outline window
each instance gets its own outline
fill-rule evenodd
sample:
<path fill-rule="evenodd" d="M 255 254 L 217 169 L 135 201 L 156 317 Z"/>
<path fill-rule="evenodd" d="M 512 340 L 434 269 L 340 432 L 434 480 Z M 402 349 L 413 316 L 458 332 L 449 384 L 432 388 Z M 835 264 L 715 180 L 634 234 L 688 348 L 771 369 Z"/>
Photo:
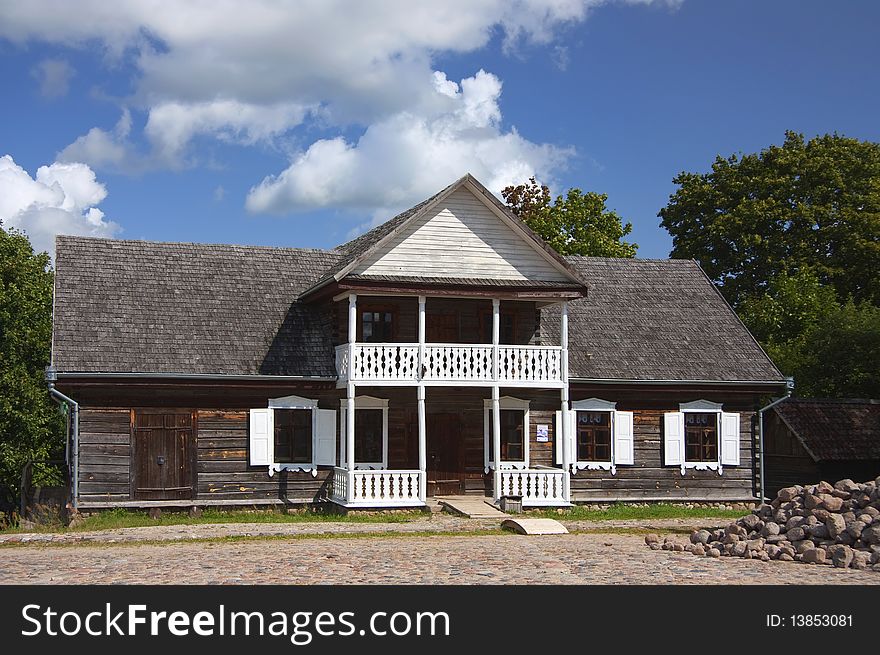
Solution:
<path fill-rule="evenodd" d="M 361 315 L 361 341 L 366 342 L 391 342 L 394 338 L 393 334 L 394 330 L 394 313 L 387 309 L 375 308 L 364 308 Z"/>
<path fill-rule="evenodd" d="M 611 413 L 603 411 L 577 411 L 576 427 L 577 461 L 592 462 L 600 462 L 611 461 Z"/>
<path fill-rule="evenodd" d="M 318 401 L 295 396 L 288 397 L 269 399 L 268 407 L 251 409 L 249 413 L 249 463 L 254 466 L 267 466 L 271 477 L 275 471 L 286 470 L 311 471 L 315 476 L 318 465 L 336 465 L 336 425 L 337 411 L 318 408 Z"/>
<path fill-rule="evenodd" d="M 562 412 L 557 412 L 555 440 L 556 464 L 563 463 L 563 437 L 567 436 L 569 444 L 569 463 L 573 472 L 580 470 L 605 470 L 616 476 L 617 465 L 634 465 L 634 434 L 633 429 L 634 413 L 630 411 L 617 411 L 616 403 L 598 398 L 590 398 L 571 402 L 572 410 L 566 412 L 567 417 L 566 430 L 563 435 Z"/>
<path fill-rule="evenodd" d="M 355 468 L 364 470 L 369 469 L 378 470 L 387 468 L 388 460 L 388 400 L 366 396 L 359 396 L 355 398 L 354 444 Z M 347 431 L 348 399 L 342 399 L 339 438 L 339 466 L 348 467 L 347 452 Z"/>
<path fill-rule="evenodd" d="M 712 462 L 717 461 L 717 413 L 687 412 L 684 416 L 686 462 Z"/>
<path fill-rule="evenodd" d="M 274 409 L 274 441 L 275 455 L 274 462 L 279 463 L 312 463 L 312 411 L 304 409 Z"/>
<path fill-rule="evenodd" d="M 499 398 L 500 416 L 499 428 L 500 436 L 500 447 L 502 468 L 528 468 L 529 462 L 529 401 L 510 397 Z M 486 473 L 494 467 L 494 433 L 493 406 L 491 398 L 484 401 L 484 469 Z"/>
<path fill-rule="evenodd" d="M 714 470 L 721 476 L 724 466 L 738 466 L 740 462 L 740 414 L 735 412 L 723 412 L 721 404 L 703 400 L 680 404 L 678 412 L 669 412 L 664 415 L 663 434 L 663 457 L 665 466 L 679 466 L 683 476 L 688 469 L 703 470 Z"/>

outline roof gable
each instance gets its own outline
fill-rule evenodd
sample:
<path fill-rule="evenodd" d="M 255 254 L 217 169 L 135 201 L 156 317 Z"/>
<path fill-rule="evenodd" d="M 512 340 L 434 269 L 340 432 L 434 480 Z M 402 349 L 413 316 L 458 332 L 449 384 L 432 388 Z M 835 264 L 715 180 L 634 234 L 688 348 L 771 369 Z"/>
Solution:
<path fill-rule="evenodd" d="M 413 275 L 431 278 L 481 278 L 511 280 L 573 282 L 573 277 L 512 225 L 502 213 L 496 211 L 466 185 L 461 185 L 432 205 L 429 211 L 422 211 L 364 257 L 350 272 L 357 275 Z"/>
<path fill-rule="evenodd" d="M 414 277 L 441 281 L 447 278 L 544 282 L 564 282 L 586 287 L 586 282 L 573 267 L 508 209 L 474 177 L 468 173 L 433 196 L 355 239 L 335 248 L 341 257 L 336 266 L 301 296 L 305 298 L 333 280 L 339 281 L 348 275 L 386 277 Z M 462 252 L 470 252 L 475 259 L 482 258 L 479 267 L 469 266 L 467 274 L 462 274 Z M 463 249 L 446 233 L 464 235 L 470 249 Z M 448 260 L 445 268 L 437 265 L 439 259 Z M 439 245 L 441 249 L 433 254 L 430 247 Z M 443 250 L 448 241 L 454 247 Z M 442 236 L 439 244 L 436 237 L 438 233 Z"/>

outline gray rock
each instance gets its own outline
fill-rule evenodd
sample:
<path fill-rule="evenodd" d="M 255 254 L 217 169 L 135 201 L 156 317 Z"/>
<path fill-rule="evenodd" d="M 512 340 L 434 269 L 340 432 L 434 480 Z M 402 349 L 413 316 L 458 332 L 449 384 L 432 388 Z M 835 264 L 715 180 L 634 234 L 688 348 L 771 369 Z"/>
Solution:
<path fill-rule="evenodd" d="M 870 554 L 866 551 L 853 550 L 853 556 L 850 567 L 856 569 L 863 570 L 869 568 Z"/>
<path fill-rule="evenodd" d="M 795 549 L 793 547 L 789 546 L 784 546 L 780 548 L 781 554 L 785 554 L 788 555 L 793 558 L 796 553 Z"/>
<path fill-rule="evenodd" d="M 649 547 L 653 550 L 659 550 L 661 549 L 661 545 L 657 542 L 653 542 L 649 544 Z"/>
<path fill-rule="evenodd" d="M 847 492 L 851 493 L 855 491 L 861 491 L 861 486 L 857 483 L 850 479 L 844 479 L 837 482 L 833 485 L 835 490 Z"/>
<path fill-rule="evenodd" d="M 745 516 L 740 519 L 740 524 L 749 531 L 755 530 L 761 521 L 759 517 L 753 514 L 750 514 Z"/>
<path fill-rule="evenodd" d="M 812 510 L 820 506 L 822 501 L 818 496 L 809 493 L 804 496 L 804 505 L 806 509 Z"/>
<path fill-rule="evenodd" d="M 871 515 L 866 513 L 862 513 L 857 516 L 857 520 L 863 523 L 866 527 L 871 525 L 874 521 L 874 517 Z"/>
<path fill-rule="evenodd" d="M 825 563 L 826 557 L 826 553 L 824 549 L 818 548 L 813 548 L 804 552 L 802 556 L 802 562 L 810 564 L 821 564 Z"/>
<path fill-rule="evenodd" d="M 874 520 L 877 520 L 880 515 L 880 511 L 879 509 L 869 506 L 862 509 L 862 514 L 867 514 L 873 517 Z"/>
<path fill-rule="evenodd" d="M 795 547 L 798 554 L 804 554 L 810 550 L 817 550 L 815 545 L 812 541 L 806 540 L 798 543 Z"/>
<path fill-rule="evenodd" d="M 786 541 L 785 535 L 780 535 L 776 534 L 778 535 L 773 535 L 766 537 L 767 543 L 776 544 L 781 542 Z"/>
<path fill-rule="evenodd" d="M 809 535 L 813 538 L 818 539 L 826 539 L 829 535 L 827 527 L 823 524 L 820 523 L 809 527 L 807 531 Z"/>
<path fill-rule="evenodd" d="M 721 556 L 721 553 L 719 549 L 715 548 L 710 548 L 706 553 L 707 557 L 717 558 Z"/>
<path fill-rule="evenodd" d="M 816 485 L 816 489 L 814 493 L 818 495 L 819 494 L 829 494 L 834 490 L 834 486 L 826 481 L 822 481 Z"/>
<path fill-rule="evenodd" d="M 759 538 L 755 539 L 752 539 L 745 542 L 748 550 L 756 551 L 764 549 L 765 541 L 763 538 Z"/>
<path fill-rule="evenodd" d="M 660 539 L 659 535 L 655 534 L 652 533 L 645 536 L 645 543 L 650 546 L 653 543 L 659 543 Z"/>
<path fill-rule="evenodd" d="M 860 536 L 861 540 L 866 543 L 872 545 L 880 545 L 880 522 L 876 522 L 863 530 Z"/>
<path fill-rule="evenodd" d="M 798 496 L 802 487 L 794 486 L 781 489 L 777 494 L 777 498 L 783 502 L 787 502 L 790 501 Z"/>
<path fill-rule="evenodd" d="M 729 533 L 722 539 L 722 543 L 728 545 L 733 544 L 741 540 L 741 538 L 738 534 Z"/>
<path fill-rule="evenodd" d="M 838 568 L 848 568 L 853 559 L 853 550 L 849 547 L 845 545 L 836 545 L 828 548 L 828 555 L 830 555 L 834 566 Z"/>
<path fill-rule="evenodd" d="M 834 514 L 829 516 L 825 524 L 828 531 L 829 536 L 836 539 L 838 536 L 846 530 L 846 524 L 845 519 L 840 515 Z"/>
<path fill-rule="evenodd" d="M 805 521 L 800 527 L 809 527 L 814 526 L 820 523 L 825 523 L 819 521 L 817 517 L 812 514 L 810 514 Z"/>
<path fill-rule="evenodd" d="M 789 553 L 781 553 L 778 558 L 778 560 L 783 561 L 794 561 L 794 557 L 793 556 L 788 554 Z"/>
<path fill-rule="evenodd" d="M 683 544 L 679 543 L 675 543 L 674 545 L 673 543 L 672 550 L 675 552 L 683 552 L 685 548 Z"/>
<path fill-rule="evenodd" d="M 786 532 L 786 537 L 788 540 L 793 542 L 798 541 L 802 541 L 806 535 L 804 529 L 800 527 L 794 527 Z"/>
<path fill-rule="evenodd" d="M 695 555 L 701 556 L 705 555 L 706 551 L 702 543 L 697 543 L 696 545 L 695 543 L 691 552 Z"/>
<path fill-rule="evenodd" d="M 834 540 L 839 544 L 847 545 L 852 546 L 856 540 L 847 532 L 843 532 Z"/>
<path fill-rule="evenodd" d="M 765 552 L 772 558 L 776 558 L 780 554 L 781 550 L 779 547 L 773 544 L 768 544 L 765 548 Z"/>
<path fill-rule="evenodd" d="M 764 562 L 770 561 L 770 555 L 765 551 L 760 551 L 759 554 L 759 559 Z"/>
<path fill-rule="evenodd" d="M 790 530 L 794 528 L 802 526 L 805 522 L 806 518 L 802 516 L 793 516 L 786 522 L 785 527 L 786 531 Z"/>
<path fill-rule="evenodd" d="M 780 525 L 774 522 L 770 521 L 765 523 L 761 531 L 762 536 L 767 537 L 778 535 L 780 531 Z"/>
<path fill-rule="evenodd" d="M 858 520 L 847 523 L 847 532 L 855 539 L 859 539 L 862 533 L 866 526 L 866 524 Z"/>
<path fill-rule="evenodd" d="M 746 541 L 739 541 L 732 545 L 732 550 L 731 554 L 734 556 L 741 557 L 745 556 L 749 549 Z"/>
<path fill-rule="evenodd" d="M 880 563 L 880 551 L 869 552 L 869 561 L 871 565 L 875 564 Z"/>
<path fill-rule="evenodd" d="M 825 523 L 832 513 L 823 508 L 819 508 L 812 511 L 812 515 L 821 523 Z"/>
<path fill-rule="evenodd" d="M 824 494 L 820 497 L 822 500 L 822 507 L 823 507 L 830 512 L 837 512 L 841 511 L 843 504 L 843 500 L 832 495 Z"/>

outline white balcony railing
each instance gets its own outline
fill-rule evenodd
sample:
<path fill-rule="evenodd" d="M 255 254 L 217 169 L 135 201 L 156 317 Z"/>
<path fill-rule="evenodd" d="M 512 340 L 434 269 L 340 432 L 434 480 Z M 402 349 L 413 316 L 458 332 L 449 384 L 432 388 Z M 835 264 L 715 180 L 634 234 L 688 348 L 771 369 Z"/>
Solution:
<path fill-rule="evenodd" d="M 353 361 L 349 363 L 349 347 L 346 343 L 336 348 L 336 366 L 339 383 L 343 384 L 349 380 L 357 382 L 376 382 L 396 384 L 422 381 L 440 383 L 484 384 L 496 382 L 510 386 L 529 385 L 561 386 L 563 381 L 562 348 L 557 346 L 504 345 L 498 347 L 498 359 L 496 367 L 494 346 L 489 345 L 447 344 L 425 343 L 424 358 L 420 361 L 418 344 L 372 343 L 356 343 L 354 347 Z"/>
<path fill-rule="evenodd" d="M 495 472 L 494 477 L 495 499 L 505 496 L 521 496 L 523 507 L 534 506 L 562 506 L 570 504 L 565 497 L 565 488 L 564 479 L 567 471 L 554 468 L 534 468 L 536 469 L 512 470 L 503 469 Z"/>
<path fill-rule="evenodd" d="M 424 505 L 424 500 L 420 496 L 420 490 L 425 472 L 417 470 L 359 470 L 351 471 L 337 466 L 334 470 L 331 495 L 332 500 L 347 507 L 410 507 Z"/>

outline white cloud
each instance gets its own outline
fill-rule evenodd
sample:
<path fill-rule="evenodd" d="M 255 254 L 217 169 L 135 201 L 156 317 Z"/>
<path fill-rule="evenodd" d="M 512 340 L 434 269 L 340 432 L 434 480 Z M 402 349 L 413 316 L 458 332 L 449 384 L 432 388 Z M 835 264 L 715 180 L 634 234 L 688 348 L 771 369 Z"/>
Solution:
<path fill-rule="evenodd" d="M 134 172 L 147 167 L 143 158 L 137 155 L 133 146 L 128 140 L 131 128 L 132 119 L 128 109 L 124 109 L 122 115 L 112 131 L 106 131 L 96 127 L 77 139 L 57 154 L 56 160 L 65 163 L 80 162 L 97 169 L 110 169 L 118 171 Z"/>
<path fill-rule="evenodd" d="M 95 173 L 83 163 L 56 163 L 38 168 L 35 178 L 15 163 L 11 155 L 0 156 L 0 222 L 7 228 L 12 227 L 27 233 L 35 251 L 46 251 L 54 257 L 54 239 L 56 234 L 66 234 L 111 237 L 119 231 L 119 225 L 105 219 L 103 212 L 97 207 L 107 196 L 106 188 L 96 180 Z"/>
<path fill-rule="evenodd" d="M 535 144 L 523 138 L 513 129 L 505 131 L 500 127 L 501 113 L 498 104 L 502 83 L 493 75 L 480 70 L 475 76 L 462 80 L 460 86 L 437 75 L 437 93 L 442 95 L 452 104 L 429 118 L 405 111 L 370 126 L 355 144 L 340 138 L 319 140 L 302 153 L 280 175 L 268 177 L 250 191 L 245 204 L 250 211 L 281 213 L 327 206 L 345 206 L 389 212 L 425 198 L 466 172 L 470 172 L 496 193 L 509 184 L 520 183 L 532 175 L 547 177 L 572 154 L 572 150 L 545 144 Z"/>
<path fill-rule="evenodd" d="M 39 82 L 41 95 L 47 98 L 56 98 L 68 94 L 70 79 L 75 75 L 75 71 L 66 60 L 49 58 L 42 61 L 31 69 L 31 74 Z"/>

